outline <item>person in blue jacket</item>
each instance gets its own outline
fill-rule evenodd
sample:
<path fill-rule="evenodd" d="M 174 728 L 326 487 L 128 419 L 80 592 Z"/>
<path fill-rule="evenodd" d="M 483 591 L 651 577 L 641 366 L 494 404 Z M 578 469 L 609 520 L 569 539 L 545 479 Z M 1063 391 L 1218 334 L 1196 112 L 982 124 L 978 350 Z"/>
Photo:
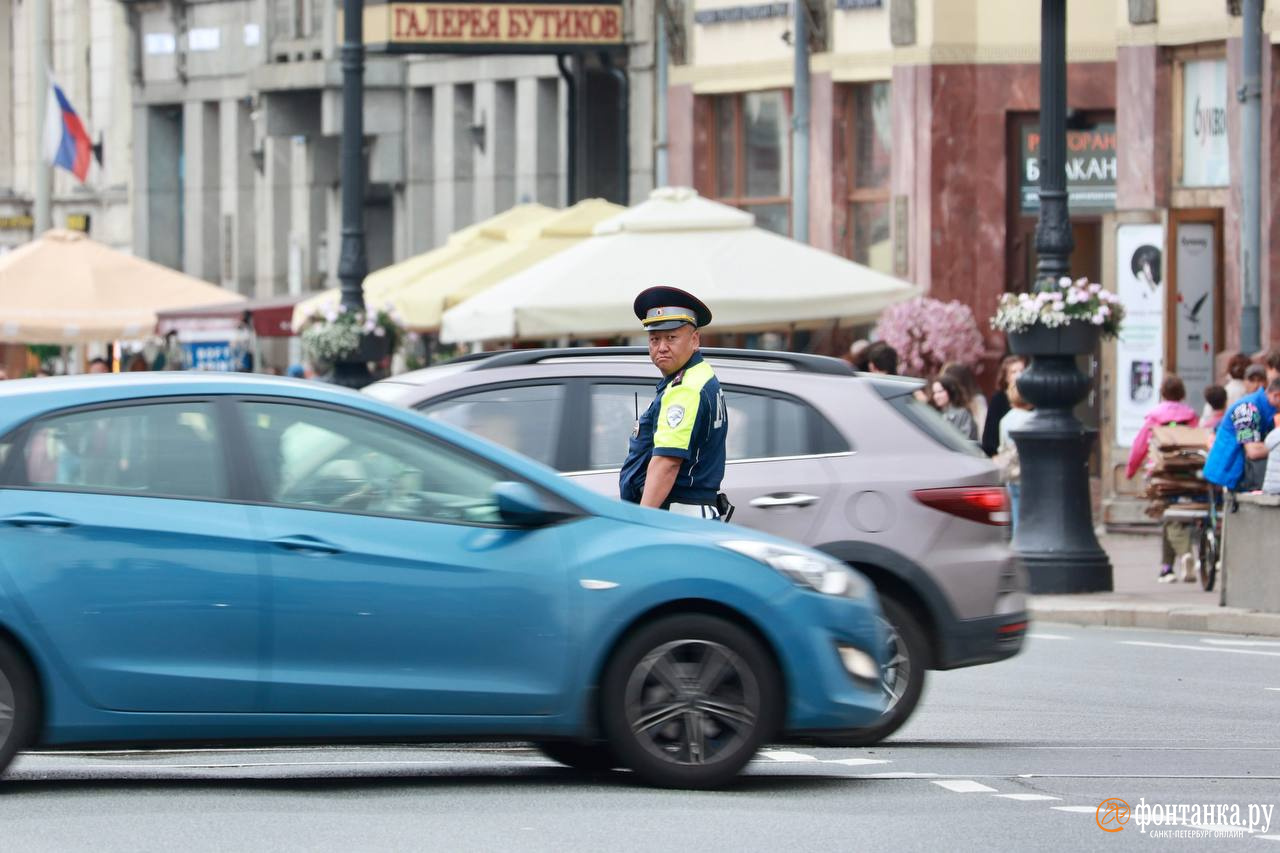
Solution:
<path fill-rule="evenodd" d="M 1261 487 L 1268 451 L 1264 440 L 1274 425 L 1277 411 L 1280 407 L 1280 378 L 1276 378 L 1263 388 L 1242 398 L 1230 407 L 1217 428 L 1213 445 L 1204 466 L 1203 475 L 1208 482 L 1233 491 L 1251 491 Z"/>

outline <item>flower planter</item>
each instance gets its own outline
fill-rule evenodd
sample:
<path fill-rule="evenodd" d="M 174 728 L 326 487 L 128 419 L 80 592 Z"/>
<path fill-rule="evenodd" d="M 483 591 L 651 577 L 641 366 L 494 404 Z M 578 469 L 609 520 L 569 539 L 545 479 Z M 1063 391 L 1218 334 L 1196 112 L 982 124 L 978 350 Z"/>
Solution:
<path fill-rule="evenodd" d="M 1015 354 L 1032 356 L 1041 355 L 1072 355 L 1093 353 L 1097 346 L 1100 332 L 1098 325 L 1077 322 L 1051 328 L 1043 325 L 1032 326 L 1020 332 L 1008 332 L 1008 340 L 1011 351 Z"/>
<path fill-rule="evenodd" d="M 364 334 L 361 339 L 361 346 L 351 354 L 351 361 L 376 362 L 382 360 L 390 353 L 392 340 L 390 335 L 379 336 L 371 334 Z"/>

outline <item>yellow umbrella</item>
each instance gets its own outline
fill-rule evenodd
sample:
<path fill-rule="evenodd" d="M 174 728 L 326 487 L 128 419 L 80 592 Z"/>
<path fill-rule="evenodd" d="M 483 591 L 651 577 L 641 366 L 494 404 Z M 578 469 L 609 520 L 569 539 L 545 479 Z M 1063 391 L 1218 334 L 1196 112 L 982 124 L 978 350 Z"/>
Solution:
<path fill-rule="evenodd" d="M 364 297 L 368 306 L 380 306 L 388 302 L 395 304 L 393 293 L 417 283 L 454 262 L 483 253 L 513 239 L 531 238 L 543 222 L 557 214 L 556 210 L 540 204 L 530 203 L 518 205 L 489 219 L 467 227 L 451 235 L 444 245 L 373 272 L 364 279 Z M 301 324 L 305 317 L 340 301 L 340 289 L 330 288 L 302 301 L 295 307 L 293 318 L 295 327 Z M 418 328 L 417 324 L 405 317 L 411 327 Z"/>
<path fill-rule="evenodd" d="M 0 257 L 0 341 L 33 344 L 69 344 L 134 338 L 153 334 L 159 310 L 229 303 L 244 297 L 156 263 L 110 248 L 78 232 L 56 229 Z"/>
<path fill-rule="evenodd" d="M 594 225 L 622 212 L 625 208 L 600 199 L 587 199 L 545 220 L 533 235 L 512 233 L 513 239 L 480 253 L 456 260 L 417 282 L 389 294 L 389 299 L 411 328 L 422 330 L 438 328 L 444 311 L 525 269 L 572 247 L 591 236 Z"/>

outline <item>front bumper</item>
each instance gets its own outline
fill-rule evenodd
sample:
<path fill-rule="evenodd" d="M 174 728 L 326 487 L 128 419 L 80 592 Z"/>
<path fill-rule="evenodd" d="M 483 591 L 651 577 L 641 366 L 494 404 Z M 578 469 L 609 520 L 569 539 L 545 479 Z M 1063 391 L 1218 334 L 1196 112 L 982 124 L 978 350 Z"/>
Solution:
<path fill-rule="evenodd" d="M 840 647 L 852 648 L 870 657 L 877 672 L 884 665 L 885 639 L 878 601 L 874 595 L 866 599 L 852 600 L 810 592 L 797 588 L 775 602 L 780 612 L 787 614 L 786 627 L 778 645 L 783 670 L 786 678 L 789 702 L 784 732 L 788 734 L 855 728 L 873 723 L 883 713 L 885 701 L 879 678 L 858 677 L 849 671 L 842 660 Z"/>

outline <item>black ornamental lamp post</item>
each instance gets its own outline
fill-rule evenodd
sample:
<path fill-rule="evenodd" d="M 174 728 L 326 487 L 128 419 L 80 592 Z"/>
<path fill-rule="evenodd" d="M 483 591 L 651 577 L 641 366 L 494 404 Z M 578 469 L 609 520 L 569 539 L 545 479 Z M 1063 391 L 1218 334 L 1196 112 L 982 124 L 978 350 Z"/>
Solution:
<path fill-rule="evenodd" d="M 1075 417 L 1072 409 L 1089 393 L 1090 379 L 1077 368 L 1076 356 L 1093 352 L 1098 342 L 1098 327 L 1079 322 L 1058 328 L 1036 327 L 1009 336 L 1012 351 L 1031 356 L 1031 364 L 1018 381 L 1018 390 L 1036 407 L 1026 429 L 1012 432 L 1021 460 L 1021 494 L 1019 522 L 1014 544 L 1027 569 L 1033 594 L 1110 591 L 1113 587 L 1111 566 L 1094 533 L 1088 471 L 1089 451 L 1097 436 Z M 1042 20 L 1040 134 L 1041 138 L 1040 205 L 1036 236 L 1038 291 L 1056 288 L 1061 277 L 1069 275 L 1069 259 L 1073 246 L 1066 188 L 1066 0 L 1042 0 Z"/>
<path fill-rule="evenodd" d="M 364 49 L 363 40 L 363 0 L 344 0 L 344 37 L 341 49 L 341 63 L 343 74 L 343 121 L 340 150 L 341 209 L 342 215 L 340 256 L 338 268 L 342 306 L 349 312 L 362 311 L 364 307 L 363 281 L 367 273 L 367 260 L 364 224 L 363 94 Z M 363 345 L 359 351 L 350 353 L 333 365 L 333 381 L 337 384 L 358 389 L 371 381 Z"/>

